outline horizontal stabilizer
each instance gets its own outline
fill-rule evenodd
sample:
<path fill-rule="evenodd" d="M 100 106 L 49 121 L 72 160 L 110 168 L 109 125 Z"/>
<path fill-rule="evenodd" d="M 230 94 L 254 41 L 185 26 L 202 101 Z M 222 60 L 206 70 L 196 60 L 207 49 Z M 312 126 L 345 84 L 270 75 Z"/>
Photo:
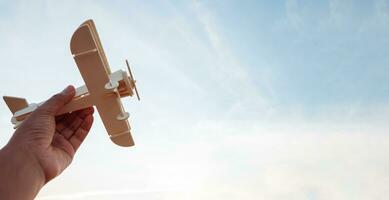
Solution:
<path fill-rule="evenodd" d="M 27 103 L 26 99 L 17 97 L 3 96 L 3 98 L 10 110 L 13 114 L 18 111 L 24 108 L 28 107 L 28 103 Z"/>

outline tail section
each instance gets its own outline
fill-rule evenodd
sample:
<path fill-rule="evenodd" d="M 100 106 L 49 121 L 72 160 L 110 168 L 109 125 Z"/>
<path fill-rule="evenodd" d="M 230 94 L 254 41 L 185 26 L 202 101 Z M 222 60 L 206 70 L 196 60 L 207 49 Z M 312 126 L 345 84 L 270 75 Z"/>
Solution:
<path fill-rule="evenodd" d="M 6 96 L 3 96 L 3 98 L 10 110 L 13 114 L 17 111 L 18 111 L 24 108 L 28 107 L 28 103 L 27 103 L 26 99 L 22 98 Z"/>

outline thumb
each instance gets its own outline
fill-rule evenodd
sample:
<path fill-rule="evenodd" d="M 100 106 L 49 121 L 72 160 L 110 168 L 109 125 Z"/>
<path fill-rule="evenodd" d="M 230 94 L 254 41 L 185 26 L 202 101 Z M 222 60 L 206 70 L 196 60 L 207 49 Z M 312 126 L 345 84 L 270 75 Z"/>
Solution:
<path fill-rule="evenodd" d="M 66 87 L 63 91 L 54 95 L 44 103 L 36 110 L 39 112 L 43 112 L 52 116 L 55 116 L 57 112 L 61 111 L 60 110 L 63 106 L 71 101 L 75 94 L 75 89 L 74 87 L 70 85 L 71 86 Z"/>

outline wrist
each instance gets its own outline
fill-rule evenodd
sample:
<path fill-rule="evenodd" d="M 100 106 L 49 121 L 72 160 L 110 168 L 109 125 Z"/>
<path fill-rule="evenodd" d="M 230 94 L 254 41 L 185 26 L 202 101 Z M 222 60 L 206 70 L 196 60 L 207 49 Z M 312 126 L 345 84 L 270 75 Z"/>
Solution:
<path fill-rule="evenodd" d="M 34 156 L 32 153 L 22 147 L 20 148 L 15 148 L 7 146 L 0 150 L 0 179 L 2 180 L 0 184 L 0 195 L 1 199 L 33 199 L 45 183 L 45 176 L 42 169 L 39 164 L 38 160 Z"/>

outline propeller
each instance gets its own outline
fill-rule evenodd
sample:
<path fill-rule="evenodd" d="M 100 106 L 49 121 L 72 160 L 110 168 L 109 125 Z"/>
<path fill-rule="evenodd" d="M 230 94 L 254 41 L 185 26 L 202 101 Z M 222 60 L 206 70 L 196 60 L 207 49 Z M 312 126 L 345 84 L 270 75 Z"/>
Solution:
<path fill-rule="evenodd" d="M 140 100 L 139 94 L 135 83 L 136 82 L 133 76 L 131 71 L 130 66 L 127 59 L 126 58 L 126 62 L 127 68 L 129 72 L 131 80 L 134 86 L 135 91 L 137 96 L 137 98 L 140 102 Z"/>

